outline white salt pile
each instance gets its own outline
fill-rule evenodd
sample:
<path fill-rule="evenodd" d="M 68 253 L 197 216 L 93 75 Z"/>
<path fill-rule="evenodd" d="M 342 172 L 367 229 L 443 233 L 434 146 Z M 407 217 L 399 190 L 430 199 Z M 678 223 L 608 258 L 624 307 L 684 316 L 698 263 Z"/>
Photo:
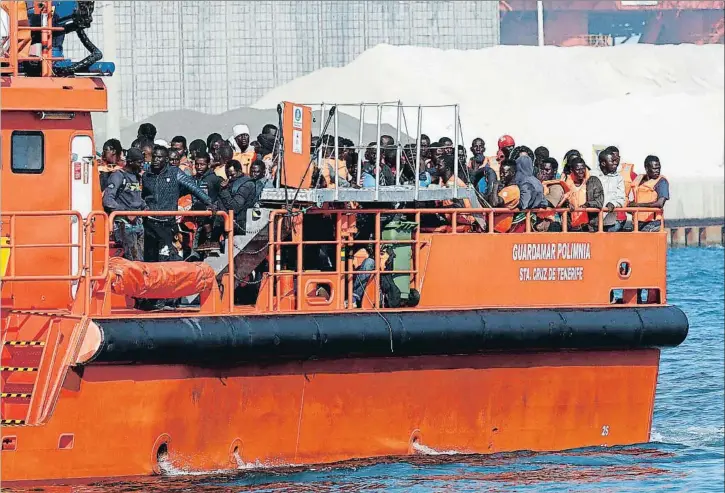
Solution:
<path fill-rule="evenodd" d="M 497 137 L 510 133 L 518 143 L 534 148 L 544 144 L 559 161 L 568 149 L 577 148 L 592 166 L 592 146 L 615 145 L 620 148 L 623 161 L 634 163 L 636 172 L 643 173 L 643 160 L 649 154 L 658 155 L 671 185 L 671 199 L 664 211 L 667 219 L 724 217 L 725 114 L 723 45 L 624 45 L 610 48 L 501 46 L 479 50 L 462 51 L 402 46 L 379 45 L 369 50 L 345 67 L 322 69 L 274 89 L 249 108 L 240 108 L 217 116 L 183 110 L 158 114 L 146 120 L 156 124 L 163 139 L 179 134 L 195 139 L 217 131 L 227 135 L 234 123 L 249 123 L 255 136 L 265 122 L 277 123 L 275 108 L 283 100 L 305 103 L 346 103 L 402 101 L 406 105 L 459 104 L 464 146 L 468 148 L 472 139 L 479 136 L 486 140 L 489 154 L 495 154 Z M 435 139 L 443 136 L 454 137 L 453 109 L 426 109 L 422 119 L 422 131 Z M 357 142 L 359 106 L 341 107 L 340 134 Z M 375 109 L 366 111 L 364 143 L 375 140 Z M 403 134 L 416 135 L 416 109 L 406 110 Z M 395 135 L 396 111 L 390 109 L 383 114 L 383 132 Z M 124 144 L 134 138 L 139 122 L 128 125 L 122 132 Z"/>
<path fill-rule="evenodd" d="M 695 162 L 700 172 L 712 176 L 723 176 L 724 80 L 722 45 L 692 46 L 625 45 L 609 49 L 505 46 L 472 51 L 440 50 L 427 48 L 380 45 L 362 54 L 346 67 L 322 69 L 272 90 L 251 107 L 258 109 L 274 108 L 282 100 L 309 102 L 349 103 L 402 100 L 404 104 L 434 105 L 459 103 L 466 148 L 474 137 L 483 136 L 492 150 L 499 135 L 508 133 L 531 148 L 545 144 L 556 158 L 561 158 L 569 148 L 578 148 L 587 157 L 593 144 L 618 144 L 624 157 L 640 166 L 647 154 L 658 154 L 670 176 L 691 176 Z M 427 110 L 423 117 L 423 131 L 435 138 L 445 135 L 452 137 L 452 110 Z M 394 112 L 388 112 L 383 120 L 394 126 Z M 406 116 L 410 127 L 416 113 L 411 110 Z M 358 107 L 342 109 L 358 117 Z M 366 121 L 374 123 L 375 113 L 373 109 Z"/>
<path fill-rule="evenodd" d="M 635 163 L 636 172 L 644 172 L 643 162 L 648 153 L 660 156 L 664 174 L 672 181 L 672 200 L 667 208 L 667 218 L 723 217 L 724 135 L 725 131 L 723 45 L 673 45 L 669 46 L 627 45 L 610 48 L 575 48 L 505 46 L 469 51 L 378 45 L 343 68 L 325 68 L 274 89 L 251 107 L 259 109 L 273 108 L 282 100 L 304 102 L 351 103 L 401 100 L 404 104 L 417 105 L 459 104 L 464 146 L 479 135 L 486 140 L 489 153 L 495 152 L 496 139 L 505 132 L 532 148 L 544 144 L 559 161 L 568 149 L 577 148 L 589 162 L 593 145 L 618 145 L 624 161 Z M 422 130 L 433 138 L 453 135 L 453 110 L 429 109 L 423 114 Z M 415 110 L 406 113 L 409 133 L 415 134 Z M 395 111 L 383 114 L 383 122 L 395 125 Z M 358 117 L 357 106 L 340 109 Z M 375 110 L 368 112 L 365 121 L 374 124 Z"/>

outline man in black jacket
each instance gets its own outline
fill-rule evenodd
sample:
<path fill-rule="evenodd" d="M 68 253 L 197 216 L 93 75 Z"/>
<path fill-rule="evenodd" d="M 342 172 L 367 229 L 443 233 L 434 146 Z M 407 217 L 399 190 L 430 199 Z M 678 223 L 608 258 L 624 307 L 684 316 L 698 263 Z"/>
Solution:
<path fill-rule="evenodd" d="M 221 187 L 222 179 L 211 166 L 210 156 L 206 152 L 201 152 L 196 155 L 194 164 L 196 172 L 194 178 L 196 185 L 208 195 L 212 202 L 216 204 Z M 196 222 L 198 227 L 195 239 L 194 249 L 198 251 L 206 251 L 219 250 L 220 246 L 219 238 L 223 233 L 223 224 L 215 218 L 211 217 L 199 217 Z M 194 198 L 192 202 L 192 210 L 205 210 L 206 206 L 200 199 Z"/>
<path fill-rule="evenodd" d="M 181 195 L 190 194 L 202 203 L 209 209 L 216 213 L 216 208 L 209 196 L 197 186 L 192 177 L 187 175 L 177 167 L 169 165 L 167 148 L 158 145 L 154 147 L 153 156 L 149 172 L 144 173 L 142 180 L 143 187 L 142 197 L 151 211 L 178 211 L 178 200 Z M 180 256 L 173 244 L 176 225 L 176 220 L 174 216 L 145 217 L 144 260 L 148 262 L 176 260 L 181 260 Z"/>
<path fill-rule="evenodd" d="M 261 192 L 268 180 L 265 177 L 265 163 L 260 160 L 255 160 L 250 166 L 250 177 L 243 176 L 241 164 L 237 160 L 232 160 L 227 164 L 226 172 L 229 179 L 222 184 L 222 188 L 219 194 L 219 201 L 224 210 L 230 210 L 234 211 L 235 227 L 235 234 L 245 234 L 247 210 L 255 205 L 261 195 Z"/>

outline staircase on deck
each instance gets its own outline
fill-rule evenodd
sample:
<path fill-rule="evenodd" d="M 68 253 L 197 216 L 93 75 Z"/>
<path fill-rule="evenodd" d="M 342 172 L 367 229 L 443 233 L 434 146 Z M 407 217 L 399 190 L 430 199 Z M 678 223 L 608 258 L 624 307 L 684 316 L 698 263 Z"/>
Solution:
<path fill-rule="evenodd" d="M 261 208 L 259 217 L 254 218 L 252 210 L 247 211 L 246 233 L 242 235 L 234 235 L 233 253 L 234 261 L 234 275 L 236 280 L 240 281 L 250 274 L 267 256 L 269 239 L 269 220 L 271 209 Z M 203 261 L 213 268 L 218 280 L 228 272 L 229 258 L 226 253 L 218 256 L 207 256 Z M 193 295 L 184 299 L 188 305 L 198 302 L 198 295 Z"/>
<path fill-rule="evenodd" d="M 68 353 L 78 342 L 76 329 L 82 321 L 82 318 L 72 316 L 66 312 L 50 312 L 10 311 L 4 323 L 2 343 L 1 368 L 2 382 L 0 406 L 0 425 L 5 426 L 17 426 L 41 424 L 48 418 L 55 404 L 68 368 Z"/>
<path fill-rule="evenodd" d="M 314 189 L 294 191 L 297 203 L 306 206 L 316 205 L 320 206 L 324 203 L 344 202 L 371 203 L 387 202 L 411 203 L 417 201 L 426 201 L 449 200 L 455 196 L 452 188 L 434 188 L 415 190 L 415 187 L 407 186 L 382 186 L 377 199 L 375 189 L 365 189 L 343 188 L 338 190 L 332 189 Z M 267 257 L 269 238 L 269 218 L 273 208 L 261 208 L 259 217 L 255 218 L 251 209 L 247 211 L 246 234 L 234 236 L 234 259 L 235 279 L 238 283 L 243 280 Z M 214 269 L 218 279 L 228 272 L 228 255 L 222 254 L 218 256 L 208 256 L 203 260 Z M 286 203 L 288 198 L 284 189 L 264 189 L 261 198 L 263 202 L 280 206 Z M 471 188 L 459 188 L 458 197 L 478 206 L 479 201 L 475 191 Z M 485 229 L 485 218 L 480 214 L 471 214 L 481 227 Z M 186 297 L 185 302 L 191 304 L 198 302 L 198 295 Z M 282 230 L 282 238 L 275 238 L 279 241 L 289 236 L 290 230 Z"/>

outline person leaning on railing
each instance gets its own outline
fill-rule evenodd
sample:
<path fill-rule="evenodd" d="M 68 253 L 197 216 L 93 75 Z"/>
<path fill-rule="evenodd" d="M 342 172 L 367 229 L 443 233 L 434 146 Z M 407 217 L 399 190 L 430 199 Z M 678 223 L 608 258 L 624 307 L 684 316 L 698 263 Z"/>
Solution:
<path fill-rule="evenodd" d="M 633 183 L 634 202 L 629 205 L 631 207 L 643 207 L 658 208 L 662 209 L 669 198 L 669 184 L 667 179 L 661 175 L 661 164 L 659 158 L 653 155 L 650 155 L 645 158 L 644 164 L 646 173 L 637 177 Z M 637 217 L 640 231 L 659 231 L 661 227 L 661 220 L 656 219 L 656 212 L 638 212 Z"/>
<path fill-rule="evenodd" d="M 140 149 L 132 148 L 127 151 L 125 167 L 113 171 L 108 178 L 102 201 L 105 210 L 109 214 L 116 211 L 142 211 L 147 209 L 147 205 L 143 199 L 140 181 L 140 174 L 144 157 Z M 119 216 L 114 219 L 113 229 L 114 239 L 123 249 L 123 257 L 132 261 L 142 261 L 144 250 L 144 231 L 143 222 L 140 217 L 126 216 Z"/>
<path fill-rule="evenodd" d="M 544 157 L 539 160 L 538 167 L 538 179 L 542 182 L 544 196 L 547 202 L 547 207 L 555 209 L 561 208 L 567 200 L 567 194 L 569 191 L 569 186 L 562 178 L 557 178 L 558 170 L 558 163 L 555 158 L 549 157 Z M 542 232 L 557 232 L 562 231 L 561 216 L 558 212 L 552 210 L 550 211 L 541 211 L 537 212 L 537 220 L 534 230 Z M 537 151 L 543 148 L 537 148 Z"/>
<path fill-rule="evenodd" d="M 250 176 L 244 176 L 241 163 L 233 159 L 227 166 L 226 171 L 228 179 L 222 182 L 219 194 L 219 205 L 221 209 L 234 211 L 234 234 L 246 234 L 246 228 L 247 210 L 253 207 L 259 199 L 263 188 L 271 187 L 271 181 L 265 177 L 266 166 L 262 160 L 255 160 L 250 164 Z"/>
<path fill-rule="evenodd" d="M 151 211 L 178 211 L 178 201 L 181 194 L 190 194 L 200 201 L 208 209 L 215 213 L 217 208 L 208 195 L 196 185 L 192 177 L 187 175 L 177 167 L 170 166 L 168 160 L 168 149 L 162 146 L 154 146 L 153 157 L 149 172 L 144 173 L 142 179 L 142 197 Z M 148 262 L 180 260 L 181 256 L 174 245 L 174 238 L 177 227 L 176 219 L 172 216 L 164 216 L 154 217 L 145 217 L 144 224 L 145 235 L 144 242 L 144 260 Z"/>
<path fill-rule="evenodd" d="M 599 164 L 599 173 L 597 176 L 602 185 L 604 196 L 604 206 L 608 212 L 603 219 L 604 231 L 615 232 L 621 230 L 622 224 L 617 221 L 617 215 L 613 212 L 615 208 L 624 207 L 626 200 L 624 179 L 617 169 L 617 163 L 611 150 L 606 149 L 600 153 L 598 158 Z"/>
<path fill-rule="evenodd" d="M 568 231 L 598 231 L 598 214 L 578 210 L 589 208 L 601 209 L 604 204 L 604 192 L 600 179 L 595 176 L 589 176 L 585 162 L 580 156 L 574 155 L 567 159 L 569 173 L 565 181 L 569 189 L 566 198 L 566 202 L 570 210 L 568 227 Z"/>

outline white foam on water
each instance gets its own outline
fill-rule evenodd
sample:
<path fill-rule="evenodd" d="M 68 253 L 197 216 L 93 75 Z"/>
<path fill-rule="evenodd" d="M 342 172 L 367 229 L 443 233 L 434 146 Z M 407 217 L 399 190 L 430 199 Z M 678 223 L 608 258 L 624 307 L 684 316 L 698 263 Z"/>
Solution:
<path fill-rule="evenodd" d="M 208 470 L 196 470 L 173 464 L 168 455 L 160 456 L 158 462 L 162 475 L 171 477 L 182 476 L 201 476 L 212 475 L 229 474 L 230 472 L 243 470 L 248 471 L 269 469 L 283 467 L 298 467 L 292 464 L 276 465 L 262 462 L 257 459 L 253 462 L 244 462 L 237 452 L 234 457 L 237 465 L 236 468 Z"/>
<path fill-rule="evenodd" d="M 651 442 L 674 444 L 679 444 L 692 447 L 706 446 L 721 441 L 725 438 L 725 428 L 721 426 L 689 426 L 682 429 L 673 430 L 669 430 L 662 432 L 653 429 L 651 433 Z"/>
<path fill-rule="evenodd" d="M 457 455 L 461 453 L 454 450 L 446 450 L 440 451 L 422 444 L 416 441 L 412 445 L 413 449 L 418 453 L 422 455 L 428 455 L 432 456 L 443 455 Z"/>

